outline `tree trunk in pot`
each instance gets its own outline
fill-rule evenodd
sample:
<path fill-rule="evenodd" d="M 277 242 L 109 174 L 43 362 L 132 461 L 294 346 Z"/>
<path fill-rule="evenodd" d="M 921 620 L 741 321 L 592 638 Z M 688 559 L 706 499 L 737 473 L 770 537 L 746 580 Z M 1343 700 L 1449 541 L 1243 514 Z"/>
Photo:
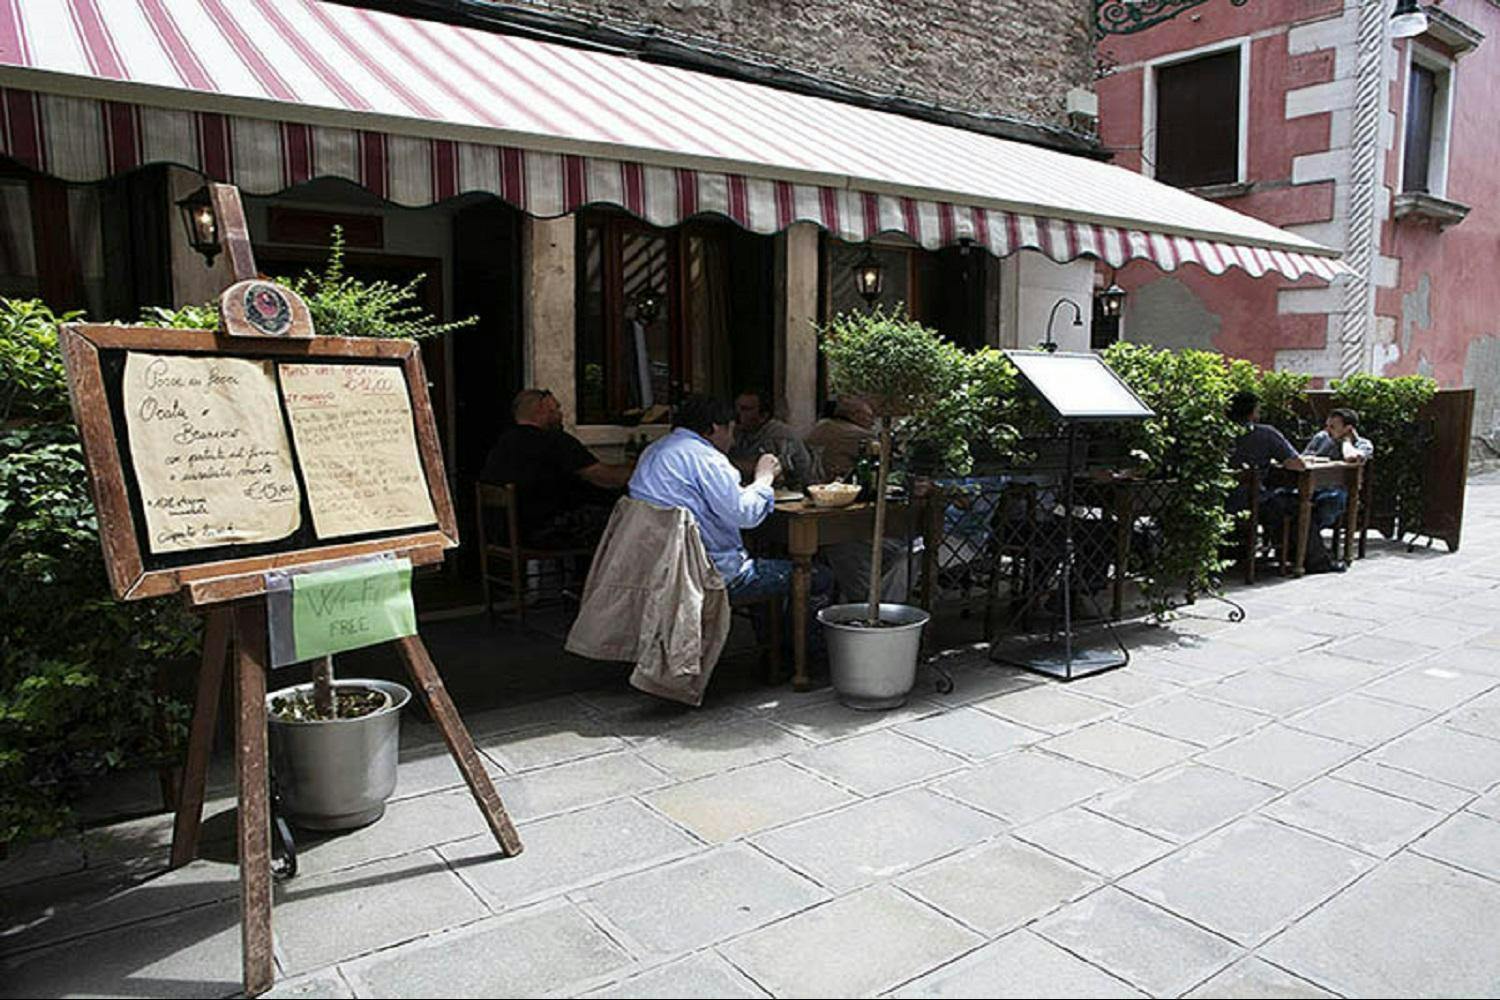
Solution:
<path fill-rule="evenodd" d="M 315 711 L 323 718 L 333 718 L 335 714 L 335 697 L 332 654 L 330 654 L 314 662 L 312 674 Z"/>
<path fill-rule="evenodd" d="M 883 548 L 891 443 L 890 417 L 886 417 L 882 424 L 879 440 L 880 453 L 877 477 L 875 519 L 872 543 L 872 554 L 868 596 L 868 625 L 874 627 L 879 624 L 882 593 L 883 559 Z"/>

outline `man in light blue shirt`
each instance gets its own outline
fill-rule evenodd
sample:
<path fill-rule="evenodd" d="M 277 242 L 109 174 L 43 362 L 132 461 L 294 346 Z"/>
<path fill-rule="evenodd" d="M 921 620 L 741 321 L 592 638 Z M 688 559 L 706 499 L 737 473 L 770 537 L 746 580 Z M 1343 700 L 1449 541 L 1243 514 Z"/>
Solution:
<path fill-rule="evenodd" d="M 658 506 L 687 508 L 695 516 L 706 550 L 726 583 L 730 601 L 749 601 L 789 591 L 792 566 L 787 560 L 750 559 L 739 532 L 759 525 L 774 509 L 773 482 L 781 467 L 775 455 L 761 455 L 755 465 L 753 482 L 742 487 L 740 473 L 725 455 L 734 439 L 734 409 L 726 402 L 703 396 L 690 396 L 677 407 L 672 432 L 643 451 L 629 483 L 629 496 Z"/>

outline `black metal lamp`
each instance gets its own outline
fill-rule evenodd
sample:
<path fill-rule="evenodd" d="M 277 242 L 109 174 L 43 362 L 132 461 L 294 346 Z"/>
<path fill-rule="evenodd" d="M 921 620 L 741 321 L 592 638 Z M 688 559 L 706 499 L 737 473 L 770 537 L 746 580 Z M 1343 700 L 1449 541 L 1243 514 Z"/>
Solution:
<path fill-rule="evenodd" d="M 1096 298 L 1099 302 L 1100 308 L 1100 315 L 1108 319 L 1115 319 L 1121 316 L 1125 299 L 1127 295 L 1126 291 L 1111 279 L 1109 286 L 1096 293 Z"/>
<path fill-rule="evenodd" d="M 873 249 L 867 244 L 864 256 L 854 267 L 854 273 L 856 288 L 860 296 L 869 304 L 873 305 L 882 293 L 884 266 L 873 253 Z"/>
<path fill-rule="evenodd" d="M 647 287 L 636 295 L 633 305 L 636 319 L 648 326 L 654 322 L 660 314 L 662 301 L 660 293 L 654 287 Z"/>
<path fill-rule="evenodd" d="M 1056 301 L 1050 311 L 1046 329 L 1046 339 L 1038 346 L 1049 353 L 1056 353 L 1058 346 L 1052 336 L 1052 325 L 1059 308 L 1065 304 L 1072 307 L 1074 314 L 1073 327 L 1079 327 L 1083 326 L 1082 311 L 1079 305 L 1071 299 L 1064 297 Z"/>
<path fill-rule="evenodd" d="M 1418 0 L 1398 0 L 1392 15 L 1390 28 L 1392 37 L 1397 39 L 1417 36 L 1428 30 L 1429 24 L 1427 14 L 1420 9 Z"/>
<path fill-rule="evenodd" d="M 207 185 L 177 203 L 185 225 L 190 246 L 205 257 L 206 266 L 212 267 L 215 258 L 222 249 L 217 221 Z"/>

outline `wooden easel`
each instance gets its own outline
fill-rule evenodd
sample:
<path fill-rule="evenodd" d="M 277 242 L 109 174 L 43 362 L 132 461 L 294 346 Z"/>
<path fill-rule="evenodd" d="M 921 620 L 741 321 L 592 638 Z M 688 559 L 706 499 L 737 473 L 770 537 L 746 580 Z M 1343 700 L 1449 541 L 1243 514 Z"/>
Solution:
<path fill-rule="evenodd" d="M 235 283 L 224 296 L 224 332 L 151 330 L 103 326 L 65 326 L 61 338 L 74 414 L 82 435 L 112 589 L 118 598 L 131 599 L 181 591 L 189 605 L 205 616 L 202 659 L 188 749 L 178 797 L 170 865 L 178 868 L 196 858 L 209 759 L 227 667 L 233 661 L 233 704 L 238 802 L 237 840 L 241 888 L 243 983 L 247 995 L 259 995 L 274 983 L 266 694 L 270 660 L 264 573 L 270 569 L 305 566 L 384 551 L 408 558 L 414 566 L 441 563 L 445 549 L 457 545 L 457 532 L 419 352 L 411 342 L 315 338 L 303 305 L 294 298 L 290 323 L 278 334 L 260 334 L 234 319 L 230 294 L 257 275 L 238 189 L 217 183 L 210 188 L 221 237 L 234 270 Z M 150 348 L 257 356 L 291 353 L 309 360 L 367 359 L 401 363 L 410 393 L 418 446 L 439 526 L 394 537 L 314 547 L 169 569 L 148 569 L 136 535 L 115 428 L 110 414 L 100 360 L 100 350 Z M 414 685 L 464 777 L 505 858 L 521 853 L 521 842 L 421 638 L 412 635 L 394 642 Z"/>

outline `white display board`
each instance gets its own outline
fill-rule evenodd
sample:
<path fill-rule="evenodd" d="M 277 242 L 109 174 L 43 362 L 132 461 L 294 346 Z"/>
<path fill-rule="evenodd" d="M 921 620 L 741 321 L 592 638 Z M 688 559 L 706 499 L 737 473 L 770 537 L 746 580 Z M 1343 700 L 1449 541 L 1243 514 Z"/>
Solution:
<path fill-rule="evenodd" d="M 1005 353 L 1026 380 L 1060 418 L 1078 420 L 1144 419 L 1154 416 L 1154 412 L 1096 355 L 1089 353 L 1050 353 L 1034 351 L 1006 351 Z"/>

